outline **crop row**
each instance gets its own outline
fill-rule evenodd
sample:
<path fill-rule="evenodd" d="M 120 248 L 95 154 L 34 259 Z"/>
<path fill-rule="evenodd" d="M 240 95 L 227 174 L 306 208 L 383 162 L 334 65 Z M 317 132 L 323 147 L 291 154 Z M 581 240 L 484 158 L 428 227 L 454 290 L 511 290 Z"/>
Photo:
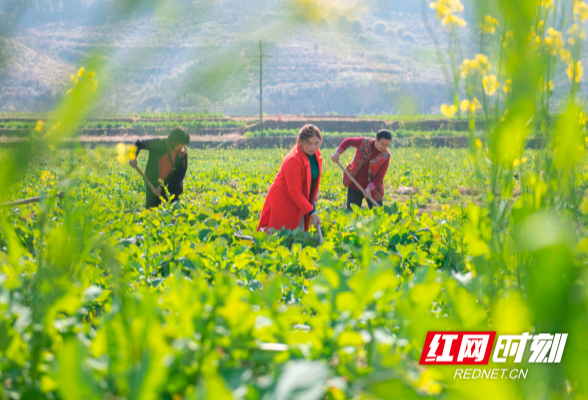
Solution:
<path fill-rule="evenodd" d="M 418 130 L 399 129 L 391 131 L 392 136 L 396 138 L 421 137 L 428 137 L 435 136 L 446 137 L 463 136 L 464 132 L 452 130 L 423 131 Z M 244 137 L 272 137 L 291 136 L 295 136 L 298 134 L 298 130 L 294 129 L 264 129 L 263 132 L 259 131 L 249 131 L 245 132 Z M 323 136 L 329 137 L 350 136 L 354 136 L 358 137 L 368 135 L 365 133 L 337 132 L 322 132 Z"/>
<path fill-rule="evenodd" d="M 37 160 L 4 195 L 9 200 L 65 190 L 65 199 L 0 211 L 0 323 L 3 341 L 0 353 L 3 391 L 10 393 L 29 393 L 31 399 L 52 399 L 65 392 L 64 398 L 142 398 L 146 392 L 153 398 L 264 398 L 345 399 L 374 394 L 369 398 L 416 398 L 420 394 L 452 393 L 451 379 L 418 366 L 424 339 L 428 330 L 487 331 L 489 308 L 477 299 L 476 290 L 488 277 L 511 295 L 506 301 L 507 313 L 492 312 L 492 325 L 527 324 L 529 312 L 517 290 L 525 282 L 519 269 L 507 266 L 487 276 L 480 266 L 478 280 L 472 262 L 483 262 L 489 224 L 477 203 L 476 191 L 487 192 L 490 178 L 475 180 L 468 150 L 394 149 L 385 183 L 388 191 L 383 208 L 347 212 L 340 170 L 327 158 L 335 149 L 322 149 L 324 166 L 318 207 L 325 242 L 319 246 L 315 234 L 285 231 L 270 235 L 255 231 L 264 197 L 288 149 L 189 151 L 190 163 L 182 201 L 151 212 L 142 210 L 145 183 L 128 165 L 116 163 L 113 149 L 61 151 Z M 541 152 L 526 152 L 513 173 L 504 171 L 505 187 L 501 204 L 522 188 L 521 181 L 534 182 L 545 193 L 548 187 L 535 172 L 544 161 Z M 481 149 L 474 160 L 482 166 L 481 174 L 488 176 L 489 168 Z M 396 189 L 408 186 L 417 192 L 399 199 Z M 585 193 L 587 185 L 581 173 L 573 184 Z M 549 263 L 553 273 L 544 279 L 551 285 L 561 273 Z M 518 206 L 541 202 L 532 192 Z M 235 232 L 253 237 L 251 241 L 237 238 Z M 343 164 L 351 161 L 351 150 L 342 157 Z M 139 166 L 145 168 L 145 155 L 139 155 Z"/>
<path fill-rule="evenodd" d="M 132 129 L 149 129 L 158 130 L 162 129 L 166 130 L 173 129 L 177 127 L 183 127 L 187 129 L 212 128 L 233 128 L 244 127 L 248 124 L 243 121 L 218 121 L 196 120 L 186 120 L 178 121 L 171 120 L 152 122 L 139 121 L 131 123 L 115 121 L 106 121 L 86 122 L 81 125 L 79 129 L 117 129 L 121 128 Z M 33 121 L 21 122 L 17 121 L 0 122 L 0 129 L 16 129 L 29 130 L 34 128 L 37 122 Z"/>

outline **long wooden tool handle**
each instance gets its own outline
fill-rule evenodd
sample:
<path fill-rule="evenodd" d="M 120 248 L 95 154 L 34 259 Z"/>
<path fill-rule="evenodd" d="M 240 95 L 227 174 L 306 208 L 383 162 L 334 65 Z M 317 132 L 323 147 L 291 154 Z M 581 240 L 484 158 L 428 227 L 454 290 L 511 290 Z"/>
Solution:
<path fill-rule="evenodd" d="M 347 170 L 337 161 L 336 163 L 341 169 L 350 179 L 361 191 L 366 199 L 370 200 L 376 207 L 377 207 L 381 206 L 371 197 L 368 198 L 365 191 Z"/>
<path fill-rule="evenodd" d="M 156 189 L 143 172 L 138 166 L 133 166 L 134 169 L 141 175 L 144 180 L 148 185 L 151 189 L 155 195 Z"/>
<path fill-rule="evenodd" d="M 0 208 L 9 208 L 38 202 L 45 198 L 50 197 L 46 195 L 44 196 L 40 196 L 26 199 L 5 203 L 0 205 Z M 56 197 L 61 198 L 65 197 L 64 196 L 64 192 L 59 192 L 56 196 Z"/>
<path fill-rule="evenodd" d="M 317 228 L 316 227 L 319 238 L 319 244 L 323 244 L 324 242 L 321 229 L 321 225 L 319 223 L 319 226 Z M 314 205 L 315 209 L 318 214 L 318 205 L 316 200 L 314 203 Z"/>

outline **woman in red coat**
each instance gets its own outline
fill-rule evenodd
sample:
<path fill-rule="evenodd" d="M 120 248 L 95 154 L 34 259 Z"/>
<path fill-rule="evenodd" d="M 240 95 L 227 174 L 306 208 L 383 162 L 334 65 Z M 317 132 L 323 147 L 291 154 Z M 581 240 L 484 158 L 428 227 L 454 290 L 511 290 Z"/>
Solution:
<path fill-rule="evenodd" d="M 314 205 L 318 194 L 322 169 L 322 160 L 319 148 L 322 141 L 320 130 L 315 125 L 306 125 L 299 131 L 297 144 L 284 159 L 280 169 L 268 192 L 261 214 L 257 230 L 266 230 L 270 228 L 294 230 L 299 227 L 307 232 L 311 222 L 316 228 L 321 222 Z"/>

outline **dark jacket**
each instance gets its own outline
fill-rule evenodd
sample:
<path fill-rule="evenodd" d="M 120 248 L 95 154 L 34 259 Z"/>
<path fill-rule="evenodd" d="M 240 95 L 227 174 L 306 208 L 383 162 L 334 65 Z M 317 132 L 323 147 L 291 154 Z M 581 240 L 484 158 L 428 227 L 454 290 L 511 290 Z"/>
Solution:
<path fill-rule="evenodd" d="M 145 172 L 145 174 L 152 184 L 157 187 L 160 176 L 160 163 L 167 163 L 171 164 L 170 172 L 163 178 L 163 183 L 167 188 L 170 195 L 174 195 L 176 201 L 183 192 L 183 181 L 187 172 L 188 160 L 187 153 L 182 156 L 178 154 L 173 162 L 170 150 L 168 148 L 166 139 L 148 139 L 146 140 L 138 140 L 134 143 L 137 148 L 137 158 L 141 150 L 145 150 L 149 151 L 149 156 Z M 149 202 L 150 195 L 155 198 L 146 184 L 147 198 L 147 207 L 156 206 L 156 201 Z"/>

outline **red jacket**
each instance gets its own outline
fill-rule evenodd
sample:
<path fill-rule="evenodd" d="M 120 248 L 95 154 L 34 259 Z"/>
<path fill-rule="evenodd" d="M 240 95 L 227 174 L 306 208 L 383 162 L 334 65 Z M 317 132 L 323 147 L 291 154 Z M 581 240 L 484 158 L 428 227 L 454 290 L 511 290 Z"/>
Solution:
<path fill-rule="evenodd" d="M 274 181 L 269 190 L 264 203 L 257 229 L 267 228 L 296 230 L 303 215 L 305 216 L 304 227 L 307 232 L 310 226 L 310 218 L 309 213 L 314 209 L 313 204 L 316 199 L 319 188 L 322 171 L 322 158 L 319 150 L 315 153 L 319 168 L 319 175 L 311 188 L 311 169 L 309 159 L 297 144 L 284 159 L 280 169 Z"/>

